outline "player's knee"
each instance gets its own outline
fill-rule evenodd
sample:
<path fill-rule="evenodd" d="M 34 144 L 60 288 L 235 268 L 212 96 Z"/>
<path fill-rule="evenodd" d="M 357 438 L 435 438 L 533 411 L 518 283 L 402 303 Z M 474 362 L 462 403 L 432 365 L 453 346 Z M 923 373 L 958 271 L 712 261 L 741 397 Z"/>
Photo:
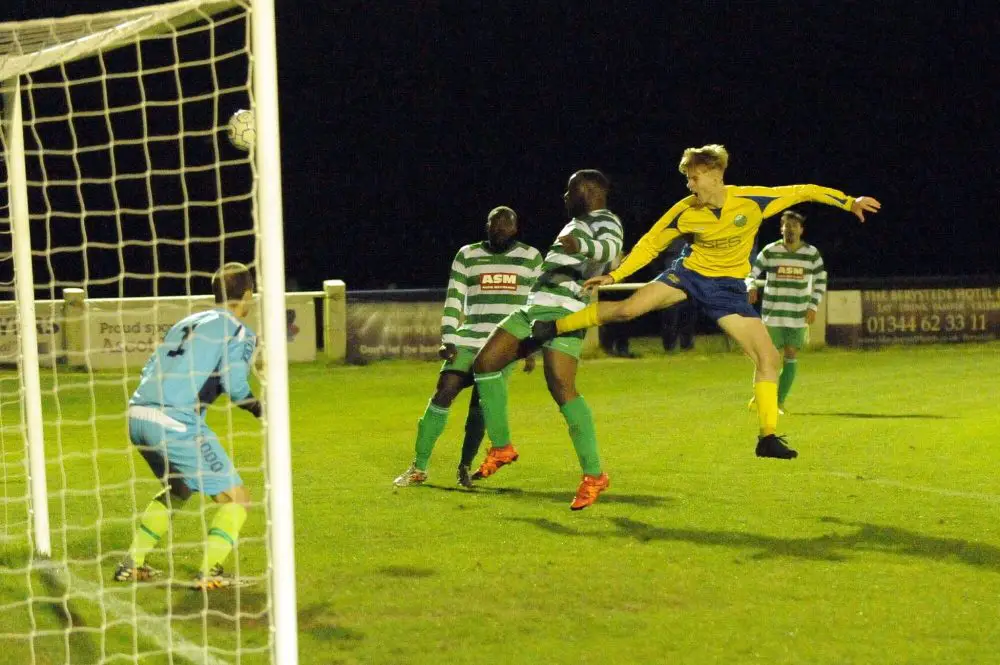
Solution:
<path fill-rule="evenodd" d="M 797 348 L 790 346 L 786 346 L 784 349 L 784 359 L 795 359 L 797 355 Z"/>
<path fill-rule="evenodd" d="M 162 502 L 166 505 L 168 495 L 172 506 L 176 508 L 181 506 L 190 499 L 192 492 L 183 479 L 176 477 L 169 477 L 167 481 L 168 488 L 164 492 Z"/>
<path fill-rule="evenodd" d="M 620 303 L 618 310 L 618 321 L 629 321 L 638 317 L 650 311 L 650 307 L 648 303 L 643 300 L 636 298 L 628 298 Z"/>
<path fill-rule="evenodd" d="M 217 503 L 237 503 L 245 506 L 250 504 L 250 494 L 248 489 L 244 485 L 240 485 L 231 488 L 212 497 L 213 501 Z"/>
<path fill-rule="evenodd" d="M 556 403 L 561 406 L 566 403 L 573 400 L 577 395 L 575 387 L 572 383 L 554 377 L 552 378 L 547 378 L 547 386 L 550 393 Z"/>
<path fill-rule="evenodd" d="M 771 344 L 767 344 L 757 351 L 758 358 L 757 361 L 758 366 L 764 369 L 776 371 L 779 369 L 781 362 L 781 356 L 775 347 Z"/>
<path fill-rule="evenodd" d="M 449 408 L 456 397 L 463 387 L 463 383 L 447 381 L 449 382 L 443 382 L 437 386 L 432 402 L 437 406 L 444 408 Z"/>
<path fill-rule="evenodd" d="M 602 323 L 614 323 L 627 321 L 633 317 L 631 305 L 628 300 L 612 303 L 603 314 L 602 319 Z"/>
<path fill-rule="evenodd" d="M 476 374 L 488 373 L 494 371 L 492 368 L 492 364 L 488 354 L 480 353 L 476 358 L 473 364 L 473 372 Z"/>

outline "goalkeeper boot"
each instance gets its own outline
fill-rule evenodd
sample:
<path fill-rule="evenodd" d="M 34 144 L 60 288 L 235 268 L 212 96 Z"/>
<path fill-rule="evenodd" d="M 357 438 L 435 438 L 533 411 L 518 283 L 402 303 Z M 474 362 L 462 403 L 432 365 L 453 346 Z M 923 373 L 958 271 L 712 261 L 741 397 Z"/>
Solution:
<path fill-rule="evenodd" d="M 489 477 L 497 472 L 502 467 L 517 461 L 520 456 L 512 444 L 509 444 L 503 447 L 489 447 L 486 458 L 472 477 L 473 481 Z"/>
<path fill-rule="evenodd" d="M 472 489 L 474 486 L 470 472 L 470 468 L 469 465 L 459 464 L 457 471 L 457 480 L 458 484 L 467 489 Z"/>
<path fill-rule="evenodd" d="M 226 576 L 220 563 L 212 567 L 208 573 L 199 572 L 195 578 L 192 586 L 196 589 L 206 591 L 233 587 L 236 586 L 235 581 L 231 576 Z"/>
<path fill-rule="evenodd" d="M 418 469 L 412 464 L 407 470 L 396 478 L 393 482 L 394 486 L 399 487 L 404 487 L 421 484 L 427 480 L 428 474 L 424 471 Z"/>
<path fill-rule="evenodd" d="M 556 337 L 558 333 L 556 325 L 556 321 L 552 320 L 548 321 L 538 320 L 534 320 L 531 324 L 531 337 L 536 341 L 542 343 L 550 340 Z"/>
<path fill-rule="evenodd" d="M 160 576 L 160 572 L 145 564 L 137 566 L 131 557 L 127 557 L 118 564 L 113 577 L 114 580 L 120 582 L 144 582 L 154 580 Z"/>
<path fill-rule="evenodd" d="M 610 481 L 607 473 L 603 473 L 598 476 L 585 474 L 575 496 L 570 508 L 575 511 L 581 510 L 593 504 L 597 499 L 599 494 L 610 486 Z"/>
<path fill-rule="evenodd" d="M 756 456 L 780 459 L 793 459 L 797 457 L 798 453 L 786 445 L 786 441 L 784 437 L 771 434 L 766 436 L 759 436 L 756 448 Z"/>

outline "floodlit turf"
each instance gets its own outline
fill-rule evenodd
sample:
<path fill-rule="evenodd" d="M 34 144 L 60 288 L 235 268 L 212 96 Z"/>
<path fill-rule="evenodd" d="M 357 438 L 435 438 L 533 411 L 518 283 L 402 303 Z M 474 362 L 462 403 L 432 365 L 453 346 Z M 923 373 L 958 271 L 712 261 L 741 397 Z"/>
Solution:
<path fill-rule="evenodd" d="M 545 391 L 542 373 L 514 376 L 511 388 L 512 433 L 522 459 L 468 492 L 454 483 L 468 393 L 461 395 L 431 461 L 429 485 L 396 490 L 390 481 L 411 462 L 415 423 L 434 388 L 436 365 L 392 361 L 365 367 L 297 366 L 291 373 L 294 481 L 301 662 L 309 664 L 609 663 L 750 663 L 787 664 L 904 663 L 996 663 L 1000 640 L 996 609 L 1000 591 L 1000 344 L 857 352 L 829 350 L 802 354 L 796 385 L 778 429 L 801 454 L 794 462 L 754 458 L 756 423 L 745 407 L 750 394 L 750 362 L 736 353 L 664 356 L 649 345 L 642 359 L 586 361 L 578 382 L 595 415 L 602 457 L 613 484 L 594 506 L 576 514 L 567 509 L 580 476 L 563 421 Z M 72 579 L 89 589 L 101 579 L 111 590 L 105 613 L 57 579 L 9 571 L 24 566 L 23 503 L 8 504 L 0 587 L 0 635 L 37 629 L 36 661 L 86 663 L 158 649 L 150 633 L 172 634 L 186 644 L 218 647 L 207 662 L 262 663 L 263 653 L 231 654 L 233 647 L 266 648 L 267 585 L 203 597 L 187 590 L 141 589 L 137 593 L 142 633 L 126 624 L 134 592 L 109 581 L 114 560 L 129 543 L 128 521 L 155 487 L 123 440 L 122 401 L 128 387 L 113 382 L 99 388 L 93 408 L 85 391 L 61 390 L 63 427 L 46 429 L 51 442 L 58 436 L 69 473 L 53 462 L 48 469 L 51 487 L 83 490 L 102 482 L 100 493 L 57 492 L 52 499 L 56 556 L 70 556 Z M 239 564 L 244 574 L 264 575 L 264 519 L 259 509 L 247 523 Z M 3 399 L 7 497 L 23 495 L 23 472 L 11 466 L 16 408 Z M 0 663 L 30 663 L 30 642 L 5 638 Z M 174 537 L 193 546 L 202 523 L 198 511 L 183 513 Z M 252 436 L 237 437 L 237 459 L 243 468 L 257 464 L 261 454 Z M 193 575 L 198 552 L 183 548 L 175 558 L 178 577 Z M 52 595 L 57 601 L 9 606 L 24 597 L 29 579 L 37 596 Z M 238 410 L 231 417 L 238 430 L 250 436 L 256 423 Z M 95 421 L 102 452 L 93 452 L 90 409 L 108 417 Z M 247 472 L 245 478 L 258 499 L 263 495 L 263 477 Z M 133 491 L 126 482 L 134 468 L 144 481 Z M 204 653 L 174 658 L 176 663 L 203 661 Z M 98 513 L 106 520 L 98 531 L 88 524 Z M 236 623 L 225 616 L 238 606 L 244 614 Z M 54 400 L 46 398 L 46 414 L 55 422 Z M 142 664 L 168 662 L 163 655 L 141 659 Z"/>

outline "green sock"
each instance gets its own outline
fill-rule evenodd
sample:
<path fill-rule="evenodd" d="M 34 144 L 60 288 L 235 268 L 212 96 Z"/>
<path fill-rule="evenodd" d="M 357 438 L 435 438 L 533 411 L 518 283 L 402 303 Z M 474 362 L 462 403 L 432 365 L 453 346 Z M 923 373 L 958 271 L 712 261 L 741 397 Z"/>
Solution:
<path fill-rule="evenodd" d="M 201 569 L 201 573 L 208 574 L 214 566 L 219 565 L 228 557 L 234 546 L 240 531 L 246 519 L 247 513 L 246 509 L 242 504 L 236 503 L 221 504 L 212 521 L 207 535 L 205 554 Z"/>
<path fill-rule="evenodd" d="M 570 436 L 584 473 L 590 475 L 601 475 L 601 469 L 592 414 L 582 395 L 559 407 L 568 424 Z"/>
<path fill-rule="evenodd" d="M 420 471 L 426 471 L 428 466 L 430 456 L 437 440 L 445 428 L 448 417 L 449 409 L 435 404 L 429 401 L 424 413 L 418 423 L 414 464 Z"/>
<path fill-rule="evenodd" d="M 785 359 L 783 365 L 779 380 L 778 393 L 778 404 L 783 405 L 787 396 L 790 391 L 796 375 L 797 367 L 797 359 Z"/>
<path fill-rule="evenodd" d="M 140 521 L 139 525 L 134 534 L 133 540 L 129 550 L 129 555 L 134 563 L 138 566 L 144 565 L 147 554 L 154 549 L 168 529 L 170 518 L 170 512 L 161 500 L 161 497 L 165 496 L 166 489 L 151 501 L 145 510 Z"/>
<path fill-rule="evenodd" d="M 483 412 L 479 400 L 478 391 L 474 390 L 469 406 L 469 409 L 465 425 L 465 436 L 463 443 L 460 463 L 464 466 L 470 466 L 476 458 L 486 431 L 486 427 Z"/>
<path fill-rule="evenodd" d="M 510 444 L 510 436 L 507 411 L 507 390 L 506 379 L 501 371 L 475 375 L 476 388 L 480 396 L 480 402 L 485 422 L 486 430 L 494 447 L 504 447 Z"/>

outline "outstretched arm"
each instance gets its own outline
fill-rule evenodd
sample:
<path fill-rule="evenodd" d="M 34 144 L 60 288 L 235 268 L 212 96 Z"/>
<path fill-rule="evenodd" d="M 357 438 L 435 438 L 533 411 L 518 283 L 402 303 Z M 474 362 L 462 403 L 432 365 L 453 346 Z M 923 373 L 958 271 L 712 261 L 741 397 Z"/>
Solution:
<path fill-rule="evenodd" d="M 616 282 L 620 282 L 646 265 L 655 258 L 676 238 L 681 234 L 678 228 L 678 222 L 681 214 L 689 208 L 689 204 L 686 198 L 669 209 L 637 243 L 619 267 L 610 273 L 610 277 Z"/>
<path fill-rule="evenodd" d="M 775 187 L 741 187 L 739 195 L 756 199 L 761 205 L 764 218 L 770 217 L 795 204 L 805 202 L 814 202 L 834 206 L 853 213 L 864 223 L 866 213 L 876 213 L 882 205 L 876 199 L 869 197 L 852 197 L 839 190 L 810 184 Z"/>

